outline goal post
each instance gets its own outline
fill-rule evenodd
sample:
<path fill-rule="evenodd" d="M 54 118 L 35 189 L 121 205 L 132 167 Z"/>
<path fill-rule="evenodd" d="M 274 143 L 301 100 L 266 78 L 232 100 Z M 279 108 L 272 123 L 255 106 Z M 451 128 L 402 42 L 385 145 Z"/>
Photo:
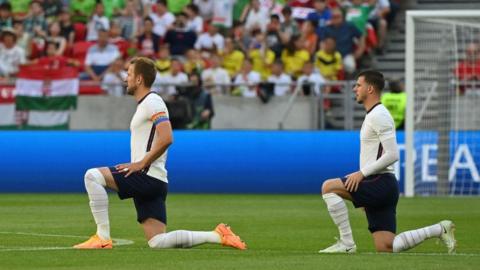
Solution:
<path fill-rule="evenodd" d="M 460 75 L 459 70 L 468 75 L 480 71 L 480 10 L 418 10 L 406 12 L 406 48 L 405 77 L 407 100 L 405 127 L 405 196 L 410 197 L 416 195 L 480 195 L 480 179 L 479 175 L 480 161 L 480 75 L 475 79 Z M 477 59 L 472 59 L 466 49 L 476 43 L 478 50 Z"/>

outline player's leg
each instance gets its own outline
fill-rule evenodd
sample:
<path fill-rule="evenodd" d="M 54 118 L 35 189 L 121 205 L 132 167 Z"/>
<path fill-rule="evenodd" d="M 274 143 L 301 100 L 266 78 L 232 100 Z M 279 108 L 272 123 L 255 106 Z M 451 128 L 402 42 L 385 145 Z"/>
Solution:
<path fill-rule="evenodd" d="M 453 222 L 448 220 L 444 220 L 436 224 L 418 229 L 409 231 L 403 232 L 393 238 L 393 252 L 399 252 L 407 250 L 412 248 L 418 245 L 424 241 L 431 238 L 439 238 L 446 244 L 449 253 L 454 253 L 456 248 L 456 241 L 454 236 L 455 226 Z"/>
<path fill-rule="evenodd" d="M 134 198 L 135 205 L 137 209 L 138 219 L 142 226 L 149 246 L 152 248 L 188 248 L 207 243 L 220 244 L 240 249 L 246 249 L 246 245 L 238 236 L 234 234 L 230 227 L 224 224 L 220 224 L 212 231 L 198 231 L 178 230 L 170 232 L 166 232 L 166 215 L 165 202 L 162 196 L 151 200 L 145 200 Z"/>
<path fill-rule="evenodd" d="M 110 238 L 110 227 L 108 213 L 108 196 L 105 188 L 108 187 L 115 190 L 118 190 L 112 175 L 108 168 L 95 168 L 87 170 L 84 177 L 85 186 L 89 199 L 89 203 L 91 211 L 97 226 L 97 230 L 95 235 L 85 242 L 84 242 L 73 247 L 78 248 L 112 248 L 112 242 Z"/>
<path fill-rule="evenodd" d="M 319 251 L 322 253 L 336 253 L 355 252 L 356 248 L 349 220 L 347 207 L 343 199 L 352 200 L 350 193 L 346 189 L 341 179 L 337 178 L 338 179 L 332 179 L 326 180 L 322 186 L 322 196 L 327 206 L 328 211 L 333 221 L 338 228 L 340 236 L 339 242 L 327 248 Z"/>
<path fill-rule="evenodd" d="M 394 237 L 395 239 L 395 234 L 389 231 L 377 231 L 372 233 L 372 235 L 374 242 L 375 248 L 377 252 L 392 252 L 392 248 Z"/>

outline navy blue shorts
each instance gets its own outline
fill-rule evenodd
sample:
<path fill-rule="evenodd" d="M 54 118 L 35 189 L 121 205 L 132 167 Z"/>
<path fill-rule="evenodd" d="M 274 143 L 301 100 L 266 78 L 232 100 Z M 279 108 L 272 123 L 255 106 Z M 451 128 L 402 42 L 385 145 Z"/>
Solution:
<path fill-rule="evenodd" d="M 165 204 L 168 188 L 168 184 L 162 181 L 152 177 L 142 172 L 138 172 L 132 173 L 129 177 L 125 178 L 125 173 L 116 170 L 114 166 L 109 168 L 118 187 L 118 195 L 120 199 L 133 198 L 137 214 L 137 220 L 140 224 L 148 218 L 153 218 L 167 224 L 166 211 L 166 202 Z"/>
<path fill-rule="evenodd" d="M 353 199 L 353 203 L 356 208 L 364 206 L 369 226 L 368 228 L 371 233 L 378 231 L 389 231 L 396 234 L 396 208 L 399 196 L 399 193 L 397 180 L 394 174 L 387 173 L 385 174 L 371 175 L 361 181 L 356 192 L 350 192 Z M 347 178 L 341 178 L 344 184 Z"/>

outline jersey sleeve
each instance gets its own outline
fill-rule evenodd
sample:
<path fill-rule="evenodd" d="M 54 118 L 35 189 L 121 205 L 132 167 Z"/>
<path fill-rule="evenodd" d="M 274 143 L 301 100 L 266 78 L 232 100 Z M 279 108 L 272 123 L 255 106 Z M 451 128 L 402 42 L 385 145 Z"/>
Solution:
<path fill-rule="evenodd" d="M 148 118 L 152 121 L 154 125 L 157 125 L 162 122 L 169 121 L 169 114 L 165 103 L 160 96 L 159 96 L 155 94 L 149 94 L 153 97 L 145 100 L 145 106 Z"/>

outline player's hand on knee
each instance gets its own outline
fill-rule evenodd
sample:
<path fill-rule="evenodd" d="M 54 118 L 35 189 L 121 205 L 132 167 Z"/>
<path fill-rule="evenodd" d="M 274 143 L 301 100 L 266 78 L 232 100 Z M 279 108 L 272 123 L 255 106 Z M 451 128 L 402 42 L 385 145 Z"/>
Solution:
<path fill-rule="evenodd" d="M 128 171 L 128 167 L 130 166 L 130 163 L 125 163 L 121 164 L 115 165 L 115 169 L 120 172 L 124 172 Z"/>
<path fill-rule="evenodd" d="M 353 192 L 357 191 L 360 181 L 362 181 L 364 178 L 363 173 L 362 175 L 361 171 L 357 171 L 357 172 L 347 175 L 347 179 L 345 183 L 345 187 L 349 192 Z"/>

